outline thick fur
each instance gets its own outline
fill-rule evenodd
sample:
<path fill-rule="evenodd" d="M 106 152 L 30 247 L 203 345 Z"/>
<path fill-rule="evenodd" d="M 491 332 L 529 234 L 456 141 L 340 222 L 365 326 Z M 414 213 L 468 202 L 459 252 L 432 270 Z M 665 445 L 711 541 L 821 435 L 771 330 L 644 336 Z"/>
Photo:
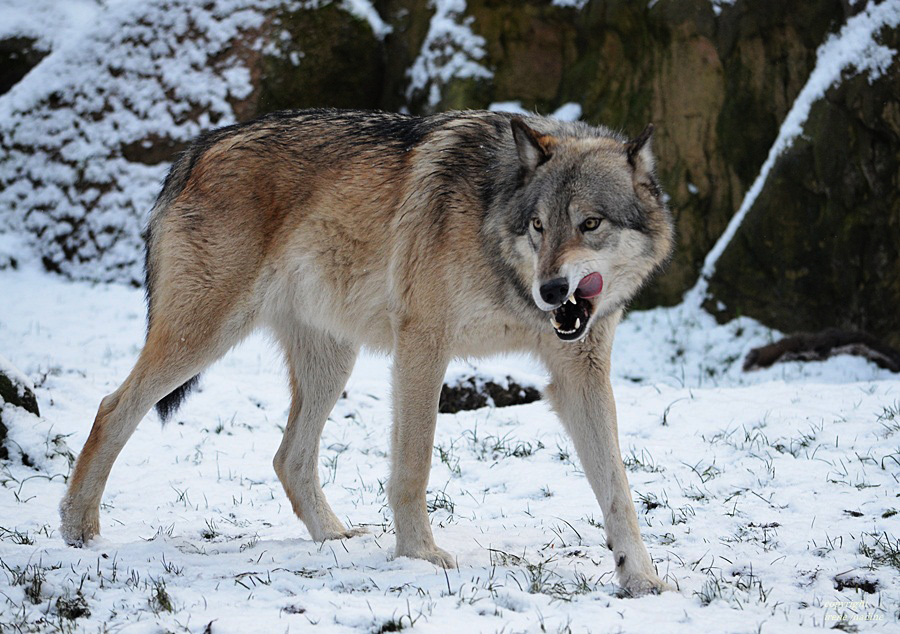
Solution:
<path fill-rule="evenodd" d="M 396 555 L 423 558 L 443 566 L 456 565 L 452 556 L 435 545 L 425 505 L 439 392 L 449 359 L 515 350 L 530 351 L 545 362 L 553 379 L 547 395 L 574 442 L 602 512 L 620 583 L 634 595 L 663 589 L 642 542 L 619 448 L 609 365 L 613 334 L 625 304 L 670 255 L 673 226 L 654 177 L 648 130 L 632 141 L 602 128 L 542 118 L 483 112 L 450 113 L 421 118 L 381 113 L 319 110 L 279 113 L 203 136 L 173 165 L 148 225 L 147 277 L 149 324 L 146 345 L 123 386 L 104 399 L 61 504 L 62 536 L 74 545 L 98 535 L 100 498 L 114 460 L 146 412 L 156 404 L 168 416 L 196 376 L 255 328 L 268 327 L 282 344 L 288 362 L 293 403 L 274 467 L 296 512 L 316 541 L 351 536 L 324 499 L 317 472 L 320 433 L 362 346 L 393 353 L 392 475 L 387 492 L 396 523 Z M 590 273 L 603 274 L 603 292 L 580 305 L 590 311 L 589 326 L 572 342 L 562 341 L 549 320 L 557 308 L 542 299 L 540 287 L 550 279 L 566 279 L 573 290 Z M 598 220 L 588 232 L 585 218 Z"/>

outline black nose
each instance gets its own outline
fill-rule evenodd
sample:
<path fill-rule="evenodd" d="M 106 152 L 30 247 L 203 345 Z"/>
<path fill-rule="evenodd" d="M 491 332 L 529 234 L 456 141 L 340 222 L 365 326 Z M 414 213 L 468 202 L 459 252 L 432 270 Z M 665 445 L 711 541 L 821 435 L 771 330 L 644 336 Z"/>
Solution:
<path fill-rule="evenodd" d="M 568 283 L 566 278 L 559 277 L 544 283 L 540 288 L 540 294 L 543 300 L 547 303 L 553 305 L 561 304 L 568 296 Z"/>

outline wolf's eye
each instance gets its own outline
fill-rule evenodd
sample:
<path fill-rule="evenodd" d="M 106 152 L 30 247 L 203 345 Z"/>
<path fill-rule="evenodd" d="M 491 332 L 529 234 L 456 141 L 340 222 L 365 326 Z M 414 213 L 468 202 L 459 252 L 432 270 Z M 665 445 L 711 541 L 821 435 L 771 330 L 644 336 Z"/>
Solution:
<path fill-rule="evenodd" d="M 532 219 L 531 223 L 533 228 L 539 233 L 543 231 L 543 227 L 542 222 L 539 218 L 536 217 Z"/>
<path fill-rule="evenodd" d="M 580 228 L 583 232 L 592 231 L 598 228 L 601 223 L 601 219 L 596 217 L 591 217 L 583 221 Z"/>

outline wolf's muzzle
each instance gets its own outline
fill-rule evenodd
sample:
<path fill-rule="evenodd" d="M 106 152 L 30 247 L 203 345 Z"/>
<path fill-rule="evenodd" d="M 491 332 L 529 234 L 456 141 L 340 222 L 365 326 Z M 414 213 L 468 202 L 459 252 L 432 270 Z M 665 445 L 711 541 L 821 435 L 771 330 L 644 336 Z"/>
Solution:
<path fill-rule="evenodd" d="M 567 278 L 556 278 L 543 284 L 539 288 L 540 299 L 550 307 L 546 308 L 535 298 L 540 308 L 551 312 L 550 321 L 557 336 L 564 341 L 574 341 L 580 339 L 585 332 L 596 308 L 593 299 L 600 295 L 604 285 L 602 275 L 598 272 L 591 272 L 583 277 L 571 292 Z"/>
<path fill-rule="evenodd" d="M 569 295 L 568 279 L 561 277 L 549 281 L 541 285 L 539 290 L 541 298 L 548 304 L 556 306 L 560 305 Z"/>

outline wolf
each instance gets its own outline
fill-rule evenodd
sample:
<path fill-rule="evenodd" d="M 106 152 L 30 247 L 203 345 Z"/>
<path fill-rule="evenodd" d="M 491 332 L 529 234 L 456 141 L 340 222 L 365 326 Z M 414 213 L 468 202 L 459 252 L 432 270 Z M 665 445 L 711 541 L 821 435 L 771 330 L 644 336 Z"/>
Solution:
<path fill-rule="evenodd" d="M 142 418 L 155 405 L 162 421 L 171 416 L 203 370 L 256 328 L 267 327 L 285 351 L 293 403 L 273 466 L 295 511 L 315 541 L 353 537 L 361 531 L 344 527 L 323 495 L 317 469 L 320 434 L 362 347 L 392 353 L 393 421 L 388 495 L 396 530 L 395 556 L 421 558 L 445 567 L 455 567 L 454 556 L 436 546 L 425 505 L 440 389 L 449 360 L 512 351 L 531 352 L 547 366 L 551 380 L 545 394 L 571 438 L 601 509 L 619 584 L 633 596 L 665 589 L 643 544 L 619 448 L 615 405 L 610 380 L 610 357 L 614 331 L 630 298 L 670 258 L 674 226 L 654 171 L 650 126 L 634 139 L 584 123 L 482 111 L 452 112 L 423 117 L 386 113 L 321 109 L 277 113 L 202 135 L 172 166 L 149 218 L 146 257 L 147 335 L 137 362 L 122 385 L 103 399 L 60 506 L 62 536 L 68 544 L 80 546 L 98 534 L 101 496 L 114 461 Z"/>

